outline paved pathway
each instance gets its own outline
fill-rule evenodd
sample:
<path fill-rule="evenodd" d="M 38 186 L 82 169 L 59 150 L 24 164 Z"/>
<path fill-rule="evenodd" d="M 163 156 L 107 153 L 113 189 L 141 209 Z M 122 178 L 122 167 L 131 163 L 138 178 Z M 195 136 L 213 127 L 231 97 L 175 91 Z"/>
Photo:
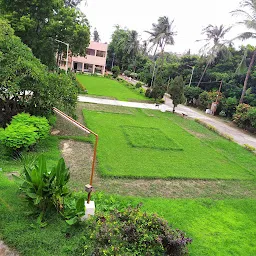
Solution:
<path fill-rule="evenodd" d="M 253 136 L 245 132 L 240 129 L 233 127 L 224 122 L 219 120 L 212 116 L 201 113 L 195 110 L 185 106 L 180 105 L 176 108 L 176 112 L 180 114 L 184 113 L 191 118 L 197 118 L 206 123 L 215 127 L 220 133 L 226 134 L 234 138 L 234 141 L 241 145 L 247 144 L 256 148 L 256 137 Z M 131 102 L 127 102 L 115 100 L 104 99 L 85 96 L 79 96 L 77 101 L 84 102 L 112 105 L 138 108 L 151 109 L 155 109 L 159 110 L 163 112 L 168 111 L 172 111 L 172 104 L 170 100 L 168 103 L 168 105 L 164 104 L 157 106 L 155 104 L 143 103 Z"/>

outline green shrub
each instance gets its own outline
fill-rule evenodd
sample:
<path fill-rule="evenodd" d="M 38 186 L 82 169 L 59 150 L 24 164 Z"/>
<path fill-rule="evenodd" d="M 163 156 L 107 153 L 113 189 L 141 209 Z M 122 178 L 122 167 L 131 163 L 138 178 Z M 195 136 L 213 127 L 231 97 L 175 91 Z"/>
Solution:
<path fill-rule="evenodd" d="M 145 96 L 149 98 L 153 98 L 151 96 L 151 92 L 152 90 L 151 89 L 147 89 L 145 93 Z"/>
<path fill-rule="evenodd" d="M 249 111 L 252 107 L 250 105 L 246 104 L 239 104 L 236 109 L 236 112 L 233 117 L 233 120 L 239 127 L 244 128 L 249 128 L 251 127 L 251 123 L 248 114 Z"/>
<path fill-rule="evenodd" d="M 51 170 L 47 169 L 46 161 L 43 156 L 38 158 L 38 164 L 36 164 L 36 160 L 34 158 L 31 162 L 31 159 L 25 159 L 23 171 L 21 173 L 20 177 L 16 177 L 16 179 L 20 185 L 20 191 L 25 197 L 28 203 L 42 212 L 45 212 L 53 206 L 59 211 L 63 209 L 64 197 L 69 194 L 69 190 L 67 186 L 67 182 L 69 181 L 70 175 L 69 171 L 66 167 L 63 158 L 58 161 L 57 165 L 52 168 Z"/>
<path fill-rule="evenodd" d="M 238 103 L 238 101 L 235 97 L 231 98 L 233 97 L 228 97 L 227 99 L 223 99 L 222 102 L 222 106 L 223 104 L 222 110 L 225 112 L 226 116 L 231 118 L 236 111 L 236 107 Z"/>
<path fill-rule="evenodd" d="M 119 76 L 120 72 L 120 68 L 118 66 L 114 66 L 111 71 L 112 71 L 114 79 L 115 78 L 117 78 Z"/>
<path fill-rule="evenodd" d="M 27 149 L 38 141 L 39 137 L 37 128 L 31 125 L 21 124 L 15 123 L 17 124 L 12 124 L 7 126 L 7 128 L 1 130 L 0 133 L 0 141 L 4 146 L 13 151 L 18 151 L 23 149 Z"/>
<path fill-rule="evenodd" d="M 178 256 L 187 254 L 187 245 L 193 241 L 189 238 L 185 237 L 185 234 L 179 230 L 175 229 L 168 225 L 167 221 L 154 214 L 148 214 L 141 211 L 139 207 L 134 208 L 129 208 L 122 211 L 115 210 L 104 214 L 99 214 L 90 220 L 89 219 L 91 231 L 90 238 L 92 242 L 92 247 L 89 247 L 87 241 L 84 241 L 83 248 L 83 255 L 93 255 L 97 256 L 102 255 L 174 255 Z"/>
<path fill-rule="evenodd" d="M 131 75 L 131 71 L 127 70 L 125 70 L 124 73 L 125 76 L 129 77 Z"/>
<path fill-rule="evenodd" d="M 196 100 L 198 99 L 200 94 L 202 93 L 202 89 L 198 87 L 190 87 L 186 86 L 184 89 L 184 94 L 187 100 L 188 104 L 193 104 L 193 100 L 195 99 Z"/>
<path fill-rule="evenodd" d="M 143 84 L 141 82 L 137 82 L 135 86 L 137 88 L 141 88 Z"/>
<path fill-rule="evenodd" d="M 18 114 L 12 118 L 11 125 L 16 124 L 27 125 L 31 125 L 37 128 L 38 137 L 39 139 L 43 139 L 47 137 L 49 135 L 50 127 L 50 126 L 47 119 L 44 117 L 31 116 L 30 114 L 26 113 L 22 113 Z"/>
<path fill-rule="evenodd" d="M 136 79 L 138 76 L 138 74 L 134 72 L 133 71 L 130 75 L 130 77 L 133 77 L 131 78 Z"/>
<path fill-rule="evenodd" d="M 211 103 L 211 101 L 207 92 L 205 91 L 203 91 L 199 96 L 199 106 L 204 109 L 209 108 Z"/>

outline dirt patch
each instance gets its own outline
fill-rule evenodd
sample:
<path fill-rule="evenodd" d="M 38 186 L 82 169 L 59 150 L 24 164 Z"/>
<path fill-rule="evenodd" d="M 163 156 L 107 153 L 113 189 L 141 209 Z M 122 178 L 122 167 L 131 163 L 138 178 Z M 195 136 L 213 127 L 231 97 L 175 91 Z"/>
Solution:
<path fill-rule="evenodd" d="M 0 240 L 0 256 L 18 256 L 20 255 L 16 252 L 12 250 L 6 245 L 5 245 L 3 241 Z"/>
<path fill-rule="evenodd" d="M 199 198 L 197 197 L 221 199 L 231 197 L 234 198 L 243 198 L 245 197 L 256 198 L 256 188 L 253 181 L 235 181 L 223 180 L 219 181 L 213 180 L 183 180 L 179 179 L 169 180 L 156 179 L 152 180 L 143 179 L 103 178 L 96 171 L 93 185 L 96 189 L 96 191 L 106 191 L 104 192 L 127 196 L 150 197 L 181 198 Z M 67 164 L 70 168 L 71 176 L 71 187 L 77 190 L 83 190 L 84 186 L 89 183 L 93 152 L 93 148 L 91 144 L 87 143 L 70 140 L 63 140 L 61 143 L 62 154 Z"/>
<path fill-rule="evenodd" d="M 60 145 L 63 157 L 64 158 L 67 165 L 70 169 L 71 177 L 70 176 L 71 183 L 75 184 L 73 185 L 80 184 L 85 185 L 89 183 L 89 182 L 91 171 L 93 152 L 93 148 L 91 144 L 72 140 L 63 140 Z"/>
<path fill-rule="evenodd" d="M 14 179 L 13 178 L 13 175 L 18 176 L 20 176 L 20 173 L 16 171 L 12 171 L 14 172 L 10 172 L 6 173 L 7 178 L 10 180 Z M 1 256 L 1 253 L 0 255 Z"/>

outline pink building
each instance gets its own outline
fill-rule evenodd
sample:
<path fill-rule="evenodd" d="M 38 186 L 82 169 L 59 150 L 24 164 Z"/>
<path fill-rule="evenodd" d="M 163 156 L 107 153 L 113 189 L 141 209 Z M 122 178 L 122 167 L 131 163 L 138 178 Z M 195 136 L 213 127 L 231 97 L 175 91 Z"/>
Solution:
<path fill-rule="evenodd" d="M 85 57 L 79 56 L 73 56 L 69 58 L 68 65 L 71 70 L 76 71 L 92 73 L 98 73 L 104 75 L 105 71 L 107 53 L 107 49 L 108 47 L 107 43 L 103 43 L 95 42 L 91 41 L 90 44 L 87 49 Z"/>

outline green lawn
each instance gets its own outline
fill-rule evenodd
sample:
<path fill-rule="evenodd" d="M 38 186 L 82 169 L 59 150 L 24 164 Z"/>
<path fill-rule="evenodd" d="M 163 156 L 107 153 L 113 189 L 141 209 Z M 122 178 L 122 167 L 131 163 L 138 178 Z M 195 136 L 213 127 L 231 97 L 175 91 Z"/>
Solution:
<path fill-rule="evenodd" d="M 139 93 L 139 90 L 135 89 L 128 88 L 125 84 L 108 78 L 85 75 L 78 74 L 77 79 L 84 85 L 88 92 L 88 95 L 92 95 L 109 97 L 114 98 L 118 100 L 125 101 L 149 101 L 149 99 L 144 96 L 144 94 Z"/>
<path fill-rule="evenodd" d="M 49 167 L 56 164 L 56 162 L 60 157 L 59 144 L 59 140 L 57 137 L 51 136 L 46 139 L 39 142 L 33 150 L 34 151 L 27 152 L 23 152 L 22 155 L 24 157 L 31 157 L 40 155 L 44 155 L 47 160 Z M 13 172 L 20 171 L 22 167 L 22 162 L 19 157 L 18 159 L 17 157 L 13 159 L 9 154 L 9 153 L 5 151 L 4 147 L 0 145 L 0 168 L 1 168 L 3 172 Z"/>
<path fill-rule="evenodd" d="M 99 133 L 98 169 L 106 171 L 105 175 L 114 175 L 109 170 L 115 171 L 117 176 L 126 176 L 137 177 L 143 175 L 151 177 L 151 165 L 167 166 L 167 175 L 179 176 L 182 172 L 185 178 L 190 175 L 194 178 L 206 176 L 210 178 L 245 179 L 253 179 L 255 168 L 255 156 L 236 144 L 226 140 L 197 123 L 171 114 L 157 111 L 141 110 L 117 107 L 112 107 L 87 104 L 88 110 L 83 110 L 87 125 Z M 134 205 L 143 201 L 142 209 L 151 213 L 156 213 L 165 218 L 175 228 L 179 228 L 194 240 L 189 247 L 189 254 L 193 256 L 217 255 L 224 256 L 229 255 L 250 256 L 256 254 L 256 215 L 256 202 L 245 195 L 243 199 L 227 199 L 223 200 L 203 199 L 174 199 L 111 196 L 97 196 L 98 191 L 93 193 L 97 211 L 120 205 Z M 0 171 L 0 237 L 10 246 L 16 248 L 21 255 L 28 256 L 36 255 L 49 256 L 56 255 L 60 256 L 81 255 L 81 236 L 85 239 L 87 245 L 91 246 L 86 224 L 68 229 L 64 221 L 55 214 L 50 214 L 47 218 L 48 225 L 44 228 L 35 228 L 30 225 L 36 223 L 36 216 L 30 215 L 31 210 L 18 194 L 17 184 L 5 177 L 5 172 L 20 170 L 22 163 L 18 160 L 14 161 L 3 154 L 0 157 L 1 167 L 4 172 Z M 58 138 L 51 136 L 46 140 L 41 142 L 30 155 L 44 154 L 51 165 L 60 157 L 59 142 Z M 188 159 L 183 160 L 179 154 L 189 153 L 193 155 Z M 212 168 L 211 161 L 219 168 Z M 116 162 L 119 168 L 114 169 Z M 80 137 L 72 137 L 81 141 Z M 157 169 L 159 177 L 161 169 Z M 201 166 L 197 170 L 195 166 Z M 150 168 L 148 174 L 146 168 Z M 183 170 L 180 172 L 178 166 Z M 171 159 L 174 157 L 180 160 Z M 141 169 L 136 168 L 137 164 Z M 208 165 L 204 168 L 203 164 Z"/>
<path fill-rule="evenodd" d="M 174 227 L 185 231 L 187 235 L 193 239 L 192 243 L 189 247 L 189 251 L 190 255 L 197 256 L 216 255 L 223 256 L 231 255 L 248 256 L 256 255 L 256 201 L 248 199 L 238 200 L 224 200 L 216 201 L 208 199 L 185 200 L 179 199 L 175 200 L 159 199 L 147 199 L 143 198 L 136 201 L 142 200 L 143 204 L 143 209 L 149 212 L 156 212 L 170 222 Z"/>
<path fill-rule="evenodd" d="M 134 109 L 132 113 L 127 113 L 117 112 L 118 109 L 122 110 L 122 107 L 116 107 L 115 113 L 107 112 L 108 106 L 102 106 L 102 112 L 98 106 L 97 110 L 87 109 L 83 111 L 86 123 L 92 130 L 99 134 L 98 161 L 98 169 L 102 175 L 118 177 L 173 178 L 214 179 L 255 179 L 256 164 L 256 160 L 255 156 L 238 145 L 223 138 L 211 131 L 193 121 L 185 119 L 170 113 L 162 113 L 159 111 Z"/>
<path fill-rule="evenodd" d="M 177 199 L 145 198 L 122 197 L 118 196 L 108 197 L 95 197 L 97 211 L 103 208 L 107 209 L 117 204 L 130 204 L 134 205 L 143 201 L 142 209 L 150 213 L 156 213 L 167 220 L 174 228 L 178 228 L 184 231 L 193 241 L 189 248 L 190 255 L 194 256 L 217 255 L 224 256 L 229 255 L 250 256 L 256 254 L 256 217 L 255 213 L 256 209 L 256 201 L 251 199 L 232 200 L 190 199 Z M 90 241 L 86 224 L 74 227 L 68 230 L 64 221 L 55 214 L 49 215 L 47 219 L 48 225 L 44 228 L 34 228 L 30 226 L 36 222 L 34 216 L 29 215 L 30 210 L 27 206 L 17 194 L 18 188 L 15 183 L 6 179 L 0 173 L 0 238 L 4 240 L 8 245 L 17 249 L 21 255 L 28 256 L 40 255 L 45 256 L 55 256 L 81 255 L 81 247 L 80 240 L 82 236 L 86 235 L 87 246 L 90 246 Z M 69 236 L 65 236 L 68 231 Z"/>

